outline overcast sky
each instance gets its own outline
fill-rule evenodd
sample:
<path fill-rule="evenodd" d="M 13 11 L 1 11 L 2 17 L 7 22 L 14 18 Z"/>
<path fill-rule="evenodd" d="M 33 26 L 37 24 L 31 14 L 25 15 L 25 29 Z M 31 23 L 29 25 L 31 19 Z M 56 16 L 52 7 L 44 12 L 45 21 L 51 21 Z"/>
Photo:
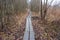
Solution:
<path fill-rule="evenodd" d="M 53 5 L 60 3 L 60 0 L 54 0 L 52 4 Z M 53 0 L 48 0 L 48 4 L 49 3 Z M 31 2 L 31 0 L 26 0 L 29 2 L 27 3 Z M 43 1 L 45 0 L 41 0 Z"/>
<path fill-rule="evenodd" d="M 60 0 L 54 0 L 52 4 L 52 5 L 55 4 L 53 5 L 60 3 Z M 50 4 L 50 2 L 53 0 L 48 0 Z"/>

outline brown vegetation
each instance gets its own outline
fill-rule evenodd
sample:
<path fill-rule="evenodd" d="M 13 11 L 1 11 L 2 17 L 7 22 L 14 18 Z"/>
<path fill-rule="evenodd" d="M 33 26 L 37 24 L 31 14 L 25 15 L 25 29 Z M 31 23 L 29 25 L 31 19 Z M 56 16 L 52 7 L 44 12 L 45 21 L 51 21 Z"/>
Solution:
<path fill-rule="evenodd" d="M 18 15 L 12 17 L 15 17 L 13 21 L 13 19 L 10 20 L 11 23 L 6 26 L 6 29 L 5 27 L 3 32 L 0 32 L 0 37 L 1 39 L 0 40 L 22 40 L 23 38 L 25 27 L 25 21 L 27 14 L 25 13 L 24 15 L 22 12 L 22 14 L 18 16 Z M 23 16 L 22 17 L 22 15 L 23 15 Z M 15 20 L 17 21 L 14 21 Z M 16 22 L 16 23 L 15 24 L 15 22 Z M 7 28 L 7 26 L 8 26 L 8 27 Z"/>
<path fill-rule="evenodd" d="M 0 32 L 0 36 L 2 39 L 3 40 L 15 40 L 19 38 L 22 38 L 20 40 L 23 38 L 24 31 L 25 27 L 25 21 L 27 14 L 25 13 L 24 15 L 22 12 L 22 14 L 18 16 L 19 15 L 13 16 L 13 18 L 8 22 L 12 22 L 9 24 L 8 23 L 6 27 L 4 27 L 4 31 L 2 32 Z M 23 16 L 22 17 L 22 15 L 23 15 Z M 13 21 L 13 19 L 14 19 L 14 20 Z M 14 21 L 15 20 L 17 21 Z M 8 27 L 7 28 L 7 26 L 8 26 Z"/>
<path fill-rule="evenodd" d="M 32 17 L 32 24 L 33 24 L 34 32 L 35 32 L 35 38 L 36 40 L 60 40 L 60 35 L 59 35 L 60 34 L 60 16 L 59 16 L 60 14 L 59 15 L 60 11 L 57 10 L 60 10 L 60 9 L 53 10 L 53 12 L 52 12 L 52 10 L 50 9 L 48 10 L 47 14 L 48 13 L 46 17 L 46 20 L 43 21 L 41 21 L 41 19 L 39 18 L 39 15 L 36 13 L 38 16 L 34 16 Z M 54 13 L 53 13 L 54 12 Z M 44 23 L 45 22 L 45 23 Z"/>

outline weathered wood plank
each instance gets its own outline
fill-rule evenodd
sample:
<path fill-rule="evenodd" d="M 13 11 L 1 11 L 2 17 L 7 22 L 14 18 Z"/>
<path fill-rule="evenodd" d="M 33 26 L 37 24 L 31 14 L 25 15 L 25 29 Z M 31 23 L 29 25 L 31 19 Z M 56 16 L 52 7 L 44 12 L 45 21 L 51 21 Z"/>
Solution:
<path fill-rule="evenodd" d="M 31 20 L 31 15 L 29 15 L 26 20 L 26 27 L 23 40 L 35 40 L 34 33 Z"/>

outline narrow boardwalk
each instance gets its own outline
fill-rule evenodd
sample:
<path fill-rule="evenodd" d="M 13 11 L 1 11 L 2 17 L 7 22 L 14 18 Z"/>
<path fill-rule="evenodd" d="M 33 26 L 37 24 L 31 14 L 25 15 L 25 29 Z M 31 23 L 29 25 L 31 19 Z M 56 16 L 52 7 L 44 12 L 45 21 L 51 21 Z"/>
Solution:
<path fill-rule="evenodd" d="M 29 15 L 26 20 L 26 27 L 23 40 L 35 40 L 34 35 L 34 33 L 31 20 L 31 15 Z"/>

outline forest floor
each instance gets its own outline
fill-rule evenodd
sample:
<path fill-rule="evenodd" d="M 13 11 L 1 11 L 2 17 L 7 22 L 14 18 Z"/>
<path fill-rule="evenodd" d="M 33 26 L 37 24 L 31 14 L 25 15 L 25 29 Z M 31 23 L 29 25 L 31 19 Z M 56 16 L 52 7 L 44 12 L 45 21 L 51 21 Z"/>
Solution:
<path fill-rule="evenodd" d="M 6 28 L 6 32 L 5 30 L 2 32 L 0 32 L 0 40 L 23 40 L 23 39 L 25 28 L 26 22 L 25 24 L 27 14 L 22 14 L 22 16 L 18 16 L 17 20 L 19 17 L 20 19 L 16 21 L 18 22 L 16 26 L 15 24 L 12 26 L 8 28 L 10 29 Z M 11 22 L 11 24 L 12 24 L 12 23 Z M 13 26 L 14 26 L 14 27 L 13 28 Z"/>
<path fill-rule="evenodd" d="M 32 17 L 32 25 L 35 33 L 35 40 L 60 40 L 60 20 L 56 20 L 49 23 L 48 21 L 45 21 L 45 23 L 43 23 L 43 21 L 41 21 L 41 19 L 39 17 L 36 17 L 36 16 Z M 3 32 L 0 32 L 0 40 L 23 40 L 24 32 L 25 31 L 25 26 L 26 26 L 26 17 L 27 17 L 27 14 L 24 14 L 23 17 L 22 16 L 18 16 L 18 18 L 19 20 L 16 20 L 16 22 L 18 22 L 18 24 L 17 25 L 14 25 L 10 27 L 8 27 L 8 29 L 5 30 L 5 32 L 3 31 Z M 20 18 L 20 19 L 19 18 Z M 22 18 L 22 19 L 21 19 Z M 13 20 L 14 21 L 14 20 Z M 12 24 L 12 23 L 11 24 Z M 14 27 L 13 27 L 14 26 Z"/>
<path fill-rule="evenodd" d="M 42 20 L 38 18 L 40 17 L 35 18 L 37 17 L 32 17 L 32 22 L 35 34 L 35 40 L 60 40 L 60 24 L 59 26 L 60 23 L 59 23 L 55 21 L 55 24 L 53 21 L 52 23 L 48 23 L 46 22 L 45 24 L 41 21 Z"/>

